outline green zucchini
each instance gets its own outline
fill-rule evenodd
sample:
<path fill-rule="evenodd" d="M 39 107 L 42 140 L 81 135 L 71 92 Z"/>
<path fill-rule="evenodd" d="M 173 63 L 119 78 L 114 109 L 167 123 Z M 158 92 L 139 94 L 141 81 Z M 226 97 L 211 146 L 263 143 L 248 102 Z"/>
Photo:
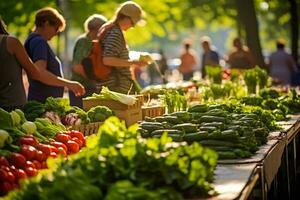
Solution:
<path fill-rule="evenodd" d="M 205 131 L 209 132 L 209 133 L 214 131 L 218 129 L 217 127 L 211 126 L 201 126 L 200 129 L 201 131 Z"/>
<path fill-rule="evenodd" d="M 207 115 L 203 116 L 198 120 L 201 122 L 220 122 L 224 123 L 226 122 L 226 118 L 222 117 L 212 116 L 205 116 Z"/>
<path fill-rule="evenodd" d="M 197 126 L 196 124 L 188 123 L 184 123 L 182 124 L 178 124 L 172 127 L 174 129 L 180 130 L 186 132 L 184 133 L 196 132 L 197 130 Z"/>
<path fill-rule="evenodd" d="M 200 132 L 188 133 L 183 136 L 183 139 L 188 142 L 198 141 L 203 140 L 208 138 L 208 132 L 204 131 L 198 131 Z"/>
<path fill-rule="evenodd" d="M 189 108 L 188 111 L 189 112 L 203 113 L 207 111 L 208 111 L 208 106 L 205 104 L 197 104 L 199 105 L 195 105 Z"/>
<path fill-rule="evenodd" d="M 237 159 L 238 157 L 234 152 L 230 151 L 217 151 L 219 158 L 220 159 Z"/>
<path fill-rule="evenodd" d="M 151 133 L 151 136 L 157 135 L 161 135 L 165 132 L 167 132 L 169 136 L 169 134 L 174 134 L 183 135 L 183 132 L 179 130 L 169 129 L 158 129 L 160 130 L 156 130 Z"/>

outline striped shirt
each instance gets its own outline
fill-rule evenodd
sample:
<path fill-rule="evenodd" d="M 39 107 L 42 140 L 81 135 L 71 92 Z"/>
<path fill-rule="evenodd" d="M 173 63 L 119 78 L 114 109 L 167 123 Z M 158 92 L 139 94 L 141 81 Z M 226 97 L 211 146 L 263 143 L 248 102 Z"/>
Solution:
<path fill-rule="evenodd" d="M 109 30 L 108 30 L 103 39 L 101 43 L 103 50 L 103 57 L 114 57 L 128 60 L 129 58 L 129 50 L 125 40 L 122 32 L 118 26 L 116 26 Z M 113 69 L 112 74 L 110 75 L 108 80 L 100 84 L 107 86 L 109 89 L 117 92 L 126 93 L 128 92 L 132 84 L 132 80 L 131 76 L 130 67 L 115 67 L 111 66 Z M 130 93 L 134 92 L 134 88 L 132 88 Z"/>

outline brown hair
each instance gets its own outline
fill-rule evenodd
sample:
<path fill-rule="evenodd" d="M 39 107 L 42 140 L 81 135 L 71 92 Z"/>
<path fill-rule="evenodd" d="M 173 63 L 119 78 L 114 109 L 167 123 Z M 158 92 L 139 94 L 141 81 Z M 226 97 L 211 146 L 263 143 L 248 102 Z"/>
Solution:
<path fill-rule="evenodd" d="M 0 16 L 0 34 L 2 34 L 9 35 L 9 34 L 6 29 L 6 26 L 4 22 Z"/>
<path fill-rule="evenodd" d="M 65 25 L 66 26 L 64 17 L 55 9 L 54 8 L 46 7 L 47 8 L 43 8 L 37 11 L 35 18 L 35 23 L 36 27 L 42 27 L 47 21 L 50 25 L 58 27 L 58 31 L 61 32 L 65 29 Z"/>

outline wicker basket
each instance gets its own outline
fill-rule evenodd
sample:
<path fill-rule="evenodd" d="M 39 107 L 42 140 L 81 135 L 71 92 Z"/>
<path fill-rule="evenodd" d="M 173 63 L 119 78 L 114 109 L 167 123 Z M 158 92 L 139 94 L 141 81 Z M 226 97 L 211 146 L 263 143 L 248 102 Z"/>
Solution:
<path fill-rule="evenodd" d="M 70 130 L 77 130 L 81 132 L 86 136 L 93 134 L 96 134 L 98 132 L 99 128 L 103 123 L 104 122 L 97 122 L 93 123 L 79 125 L 75 125 L 71 127 L 70 126 Z"/>
<path fill-rule="evenodd" d="M 163 106 L 142 106 L 142 115 L 143 121 L 147 115 L 147 117 L 155 117 L 163 115 L 165 112 L 165 107 Z"/>

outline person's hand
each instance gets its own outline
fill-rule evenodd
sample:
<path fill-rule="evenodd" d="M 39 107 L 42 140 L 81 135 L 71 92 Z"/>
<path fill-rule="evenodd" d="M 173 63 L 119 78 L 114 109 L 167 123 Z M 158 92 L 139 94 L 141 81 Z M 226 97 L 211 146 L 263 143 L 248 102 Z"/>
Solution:
<path fill-rule="evenodd" d="M 85 89 L 83 85 L 82 85 L 78 82 L 74 81 L 70 81 L 70 83 L 68 87 L 68 89 L 72 91 L 73 93 L 74 91 L 75 96 L 81 96 L 85 94 Z"/>
<path fill-rule="evenodd" d="M 137 60 L 135 61 L 131 61 L 133 67 L 143 67 L 148 65 L 149 64 L 145 61 L 141 61 Z"/>

